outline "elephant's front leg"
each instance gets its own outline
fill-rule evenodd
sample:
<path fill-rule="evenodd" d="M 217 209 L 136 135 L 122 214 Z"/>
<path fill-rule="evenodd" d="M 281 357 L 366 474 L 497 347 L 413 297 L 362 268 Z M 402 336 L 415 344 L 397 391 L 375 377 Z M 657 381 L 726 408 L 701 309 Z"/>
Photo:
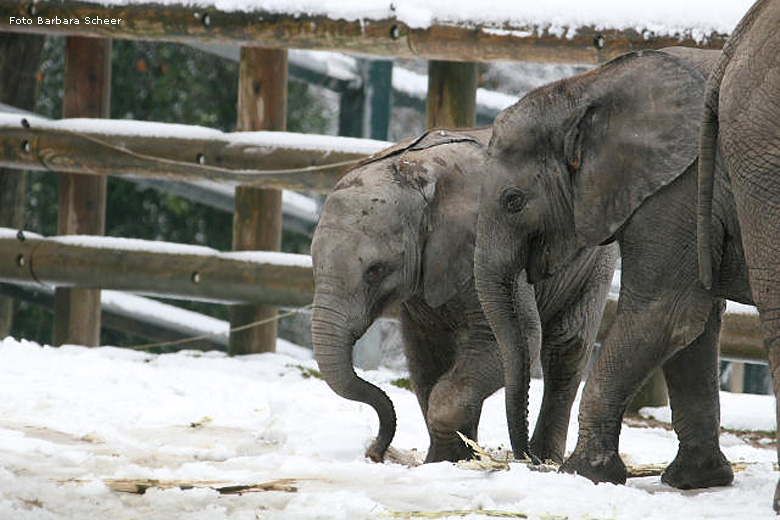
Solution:
<path fill-rule="evenodd" d="M 678 454 L 662 475 L 663 482 L 679 489 L 689 489 L 728 485 L 733 481 L 733 471 L 728 461 L 719 448 L 720 419 L 719 408 L 719 386 L 718 341 L 724 304 L 723 300 L 715 300 L 703 333 L 692 343 L 676 354 L 663 365 L 672 411 L 673 426 L 679 440 Z"/>
<path fill-rule="evenodd" d="M 578 441 L 574 451 L 561 467 L 561 471 L 582 475 L 595 482 L 625 483 L 627 476 L 626 468 L 618 453 L 618 444 L 624 411 L 631 398 L 645 380 L 662 362 L 669 347 L 670 334 L 665 332 L 669 302 L 659 302 L 647 305 L 640 309 L 629 310 L 619 302 L 615 320 L 605 340 L 598 358 L 586 381 L 579 411 L 579 428 Z"/>
<path fill-rule="evenodd" d="M 551 460 L 559 464 L 563 461 L 572 405 L 577 392 L 585 365 L 591 351 L 592 338 L 582 337 L 580 327 L 575 327 L 566 333 L 556 334 L 549 334 L 546 328 L 541 355 L 544 380 L 544 393 L 541 408 L 531 441 L 531 452 L 543 461 Z"/>
<path fill-rule="evenodd" d="M 455 461 L 472 458 L 472 452 L 455 432 L 459 432 L 476 442 L 478 425 L 484 400 L 502 386 L 502 366 L 497 346 L 493 343 L 473 345 L 473 343 L 460 351 L 451 370 L 444 374 L 434 386 L 430 394 L 426 418 L 431 440 L 426 462 Z"/>

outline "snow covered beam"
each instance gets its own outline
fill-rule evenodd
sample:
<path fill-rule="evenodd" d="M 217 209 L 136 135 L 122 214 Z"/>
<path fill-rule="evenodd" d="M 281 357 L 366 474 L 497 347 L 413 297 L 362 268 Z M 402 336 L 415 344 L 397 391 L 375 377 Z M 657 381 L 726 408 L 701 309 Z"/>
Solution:
<path fill-rule="evenodd" d="M 0 280 L 38 283 L 50 286 L 121 290 L 158 296 L 224 303 L 259 303 L 276 306 L 297 307 L 309 304 L 313 298 L 313 282 L 310 256 L 270 252 L 220 252 L 210 248 L 144 240 L 85 236 L 67 236 L 44 238 L 38 235 L 0 228 Z"/>
<path fill-rule="evenodd" d="M 227 133 L 203 127 L 124 120 L 79 119 L 51 121 L 45 119 L 0 113 L 0 166 L 32 170 L 50 170 L 59 172 L 102 175 L 106 174 L 181 181 L 200 181 L 207 180 L 248 186 L 327 191 L 352 163 L 391 145 L 387 142 L 363 139 L 278 132 L 245 132 Z M 335 165 L 322 169 L 306 169 L 325 165 Z"/>
<path fill-rule="evenodd" d="M 154 3 L 141 0 L 95 2 L 48 0 L 26 2 L 0 0 L 0 30 L 56 35 L 78 35 L 110 38 L 212 43 L 365 53 L 380 55 L 454 61 L 520 60 L 542 62 L 582 62 L 597 63 L 631 50 L 676 45 L 695 45 L 718 49 L 751 2 L 742 1 L 726 2 L 716 10 L 702 0 L 687 2 L 664 0 L 639 9 L 631 3 L 620 4 L 603 0 L 588 2 L 584 11 L 579 3 L 537 3 L 499 2 L 487 9 L 477 1 L 471 5 L 405 0 L 367 0 L 363 2 L 304 2 L 304 7 L 296 11 L 293 3 L 278 1 L 252 2 L 245 0 L 215 4 L 203 1 Z"/>

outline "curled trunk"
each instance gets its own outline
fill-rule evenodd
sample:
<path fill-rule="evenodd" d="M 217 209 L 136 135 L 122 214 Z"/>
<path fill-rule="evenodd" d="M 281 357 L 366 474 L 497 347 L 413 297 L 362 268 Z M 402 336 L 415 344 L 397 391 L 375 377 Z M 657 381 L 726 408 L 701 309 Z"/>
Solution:
<path fill-rule="evenodd" d="M 355 341 L 359 335 L 352 332 L 347 324 L 346 316 L 338 310 L 338 306 L 334 305 L 323 298 L 315 295 L 312 319 L 312 336 L 315 358 L 324 379 L 333 391 L 342 397 L 367 404 L 374 408 L 379 418 L 379 433 L 365 455 L 375 462 L 381 462 L 395 434 L 396 426 L 396 417 L 392 401 L 381 389 L 359 377 L 352 366 L 352 353 Z"/>

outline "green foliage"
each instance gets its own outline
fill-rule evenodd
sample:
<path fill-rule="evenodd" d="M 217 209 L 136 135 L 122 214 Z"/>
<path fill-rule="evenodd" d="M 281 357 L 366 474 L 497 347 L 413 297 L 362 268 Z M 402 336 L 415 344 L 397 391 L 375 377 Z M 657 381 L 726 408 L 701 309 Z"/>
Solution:
<path fill-rule="evenodd" d="M 235 130 L 238 76 L 238 64 L 181 44 L 114 40 L 112 53 L 111 118 L 199 125 L 227 131 Z M 204 245 L 221 250 L 230 250 L 232 239 L 232 215 L 155 189 L 142 187 L 132 182 L 110 178 L 107 190 L 106 235 Z M 47 235 L 57 235 L 58 173 L 35 172 L 30 175 L 24 228 Z M 64 75 L 64 38 L 48 38 L 40 67 L 40 92 L 35 112 L 54 119 L 61 117 Z M 313 97 L 307 84 L 291 80 L 288 89 L 288 130 L 297 132 L 324 133 L 326 126 L 324 103 Z M 15 313 L 13 335 L 42 342 L 51 341 L 51 312 L 20 303 Z M 228 307 L 204 303 L 175 301 L 177 305 L 227 319 Z M 281 250 L 308 253 L 309 239 L 284 231 Z M 142 339 L 104 331 L 103 342 L 109 344 L 145 343 Z"/>
<path fill-rule="evenodd" d="M 295 364 L 288 364 L 287 367 L 290 368 L 296 368 L 300 371 L 303 378 L 306 379 L 312 378 L 319 379 L 323 379 L 322 374 L 318 370 L 311 368 L 305 367 L 301 365 Z"/>
<path fill-rule="evenodd" d="M 392 381 L 391 380 L 391 384 L 399 388 L 412 391 L 412 387 L 411 382 L 409 378 L 399 378 Z"/>

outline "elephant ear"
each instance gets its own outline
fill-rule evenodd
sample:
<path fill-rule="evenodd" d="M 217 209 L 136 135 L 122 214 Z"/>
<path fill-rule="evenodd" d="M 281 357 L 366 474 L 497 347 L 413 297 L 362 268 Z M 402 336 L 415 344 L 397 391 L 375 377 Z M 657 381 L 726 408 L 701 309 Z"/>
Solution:
<path fill-rule="evenodd" d="M 463 207 L 457 208 L 450 204 L 437 208 L 428 220 L 428 231 L 423 258 L 423 292 L 426 303 L 434 309 L 455 297 L 462 288 L 473 277 L 473 259 L 474 255 L 476 208 Z"/>
<path fill-rule="evenodd" d="M 468 179 L 470 173 L 479 172 L 478 165 L 490 136 L 490 129 L 472 131 L 474 138 L 458 131 L 448 131 L 450 135 L 459 134 L 459 141 L 449 141 L 446 148 L 432 147 L 425 152 L 435 166 L 437 185 L 435 196 L 429 203 L 426 220 L 425 239 L 422 261 L 423 293 L 426 303 L 433 308 L 438 307 L 455 297 L 472 279 L 478 201 L 479 181 L 474 178 Z"/>
<path fill-rule="evenodd" d="M 644 200 L 680 176 L 697 159 L 699 123 L 702 108 L 705 80 L 692 66 L 677 57 L 658 51 L 644 51 L 624 55 L 571 82 L 569 96 L 580 101 L 578 107 L 564 126 L 563 152 L 572 180 L 576 231 L 592 246 L 612 241 L 616 231 L 625 223 Z"/>

